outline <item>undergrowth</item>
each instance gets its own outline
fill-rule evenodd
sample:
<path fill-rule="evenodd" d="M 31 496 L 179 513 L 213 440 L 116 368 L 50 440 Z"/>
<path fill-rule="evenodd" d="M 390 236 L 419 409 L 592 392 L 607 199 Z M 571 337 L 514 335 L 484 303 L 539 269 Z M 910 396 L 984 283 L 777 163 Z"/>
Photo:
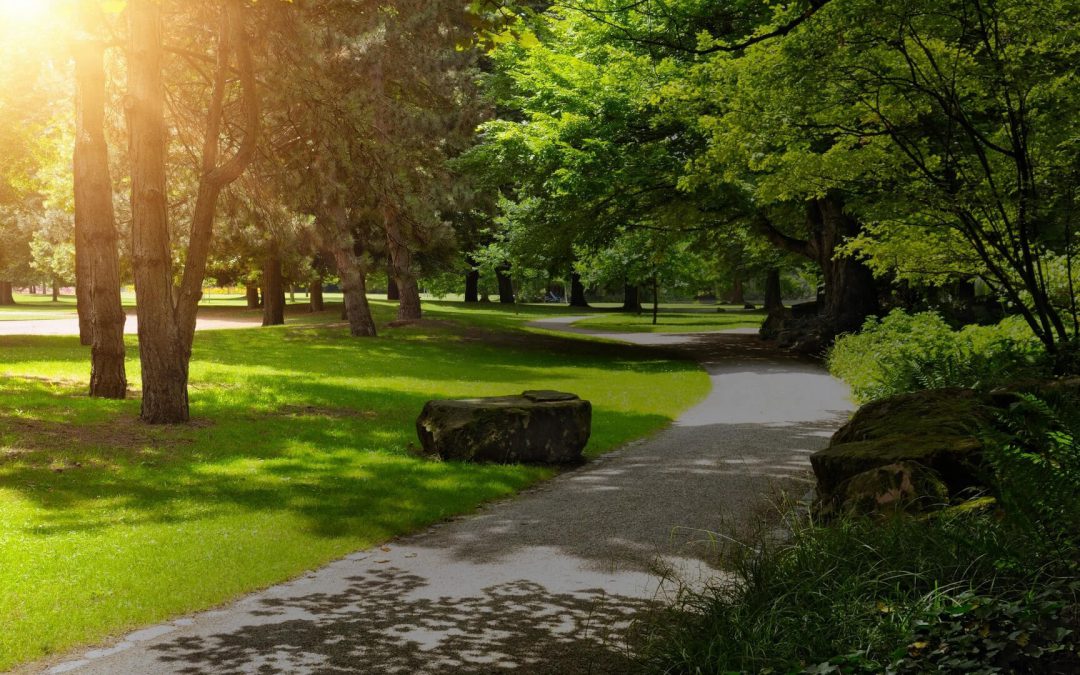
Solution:
<path fill-rule="evenodd" d="M 704 591 L 687 589 L 674 606 L 644 620 L 638 626 L 643 670 L 653 673 L 1033 673 L 1080 673 L 1080 483 L 1080 402 L 1066 390 L 1050 389 L 1037 395 L 1016 393 L 982 432 L 991 495 L 932 514 L 842 518 L 825 525 L 808 518 L 794 519 L 790 538 L 782 542 L 760 540 L 731 552 L 731 576 Z M 844 352 L 843 359 L 853 358 L 854 349 Z M 909 325 L 935 321 L 924 317 Z"/>
<path fill-rule="evenodd" d="M 868 319 L 860 333 L 839 337 L 829 355 L 828 364 L 830 372 L 851 385 L 856 400 L 863 403 L 911 391 L 949 387 L 991 388 L 1021 376 L 1030 377 L 1048 374 L 1053 366 L 1042 357 L 1041 347 L 1021 318 L 1011 317 L 994 326 L 969 325 L 955 331 L 940 315 L 933 312 L 910 314 L 896 309 L 885 317 Z"/>

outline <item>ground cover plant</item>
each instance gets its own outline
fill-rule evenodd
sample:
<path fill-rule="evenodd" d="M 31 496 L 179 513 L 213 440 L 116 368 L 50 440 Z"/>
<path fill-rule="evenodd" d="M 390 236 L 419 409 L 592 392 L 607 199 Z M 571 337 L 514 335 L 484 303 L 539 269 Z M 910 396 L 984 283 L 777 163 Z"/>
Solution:
<path fill-rule="evenodd" d="M 651 312 L 646 311 L 639 314 L 622 312 L 614 313 L 602 313 L 574 323 L 575 327 L 620 332 L 682 333 L 703 332 L 739 328 L 759 328 L 766 317 L 764 312 L 731 307 L 720 313 L 714 310 L 700 311 L 675 311 L 669 310 L 659 312 L 657 325 L 653 325 Z"/>
<path fill-rule="evenodd" d="M 866 399 L 884 398 L 894 393 L 945 386 L 984 386 L 1023 379 L 993 393 L 994 409 L 978 419 L 953 415 L 955 424 L 968 426 L 981 445 L 983 491 L 959 496 L 951 507 L 930 513 L 880 512 L 871 517 L 843 514 L 827 521 L 787 508 L 790 537 L 777 542 L 775 537 L 732 546 L 731 573 L 706 591 L 688 589 L 674 607 L 642 623 L 644 670 L 659 673 L 781 672 L 832 673 L 1072 673 L 1080 669 L 1080 563 L 1075 555 L 1080 538 L 1080 408 L 1074 379 L 1030 379 L 1034 369 L 1022 369 L 1029 352 L 1010 324 L 953 330 L 936 315 L 894 313 L 882 320 L 868 322 L 866 333 L 841 339 L 829 363 Z M 928 432 L 950 415 L 937 408 L 930 422 L 896 416 L 884 421 L 913 434 L 925 423 Z M 925 397 L 940 409 L 945 403 Z"/>
<path fill-rule="evenodd" d="M 100 401 L 84 396 L 88 362 L 76 337 L 0 337 L 0 572 L 0 670 L 182 612 L 214 605 L 246 591 L 275 583 L 345 554 L 475 507 L 480 502 L 508 495 L 552 474 L 548 469 L 514 466 L 471 466 L 433 461 L 413 454 L 415 418 L 427 398 L 515 393 L 531 388 L 571 390 L 594 402 L 594 433 L 587 450 L 591 457 L 659 428 L 706 393 L 708 380 L 696 365 L 617 345 L 520 331 L 522 320 L 551 310 L 462 309 L 435 304 L 428 313 L 435 320 L 395 329 L 385 326 L 394 309 L 389 303 L 374 303 L 383 337 L 358 342 L 338 323 L 339 307 L 282 328 L 200 332 L 192 362 L 192 424 L 157 428 L 138 423 L 138 401 Z M 135 344 L 129 336 L 129 372 L 138 373 Z"/>

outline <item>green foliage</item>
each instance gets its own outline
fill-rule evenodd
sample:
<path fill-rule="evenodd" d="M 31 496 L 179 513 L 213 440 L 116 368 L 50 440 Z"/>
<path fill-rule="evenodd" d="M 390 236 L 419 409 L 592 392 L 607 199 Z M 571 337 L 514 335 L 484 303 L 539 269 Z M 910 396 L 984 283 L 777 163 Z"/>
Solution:
<path fill-rule="evenodd" d="M 828 365 L 831 372 L 851 385 L 856 400 L 866 402 L 910 391 L 957 386 L 961 387 L 988 388 L 1020 375 L 1033 376 L 1043 367 L 1039 347 L 1022 321 L 1009 317 L 996 326 L 968 326 L 956 331 L 934 312 L 911 314 L 895 309 L 882 319 L 869 318 L 861 333 L 841 336 L 829 354 Z"/>
<path fill-rule="evenodd" d="M 1015 402 L 998 415 L 997 429 L 987 437 L 986 457 L 996 473 L 995 487 L 1006 514 L 1015 520 L 1029 532 L 1032 543 L 1073 549 L 1080 541 L 1080 403 L 1074 395 L 1049 393 L 1041 397 L 1031 394 L 1019 394 Z"/>
<path fill-rule="evenodd" d="M 953 513 L 926 520 L 896 518 L 881 522 L 865 519 L 845 520 L 826 527 L 794 522 L 792 539 L 781 544 L 764 542 L 736 553 L 733 578 L 705 592 L 685 591 L 675 607 L 650 618 L 641 624 L 643 666 L 652 673 L 831 673 L 934 672 L 973 673 L 966 659 L 980 659 L 983 666 L 1008 665 L 1012 659 L 1046 658 L 1036 663 L 1056 664 L 1063 654 L 1076 662 L 1076 572 L 1071 556 L 1039 558 L 1010 526 L 980 513 Z M 1043 578 L 1055 576 L 1063 580 L 1048 590 Z M 1045 672 L 1036 667 L 1012 672 Z"/>
<path fill-rule="evenodd" d="M 914 639 L 902 650 L 903 655 L 888 671 L 897 675 L 913 675 L 930 672 L 963 675 L 986 675 L 1000 673 L 1065 673 L 1080 667 L 1080 653 L 1078 649 L 1076 613 L 1080 596 L 1080 582 L 1054 580 L 1017 598 L 967 592 L 959 594 L 952 605 L 915 623 Z"/>

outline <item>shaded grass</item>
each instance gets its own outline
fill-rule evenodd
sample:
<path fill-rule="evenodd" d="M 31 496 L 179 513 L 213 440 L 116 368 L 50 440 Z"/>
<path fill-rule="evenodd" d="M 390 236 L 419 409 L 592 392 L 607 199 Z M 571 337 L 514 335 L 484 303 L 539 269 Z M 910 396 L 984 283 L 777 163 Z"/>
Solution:
<path fill-rule="evenodd" d="M 621 312 L 601 314 L 575 323 L 576 327 L 630 332 L 671 333 L 703 332 L 737 328 L 759 328 L 765 317 L 765 312 L 748 310 L 737 308 L 725 308 L 725 312 L 694 312 L 665 310 L 658 313 L 658 324 L 653 326 L 651 313 L 647 311 L 639 314 Z"/>
<path fill-rule="evenodd" d="M 640 349 L 567 338 L 535 337 L 514 328 L 544 309 L 470 309 L 434 303 L 427 314 L 444 320 L 389 330 L 390 304 L 374 303 L 383 336 L 373 340 L 351 339 L 337 322 L 337 308 L 318 315 L 296 315 L 295 327 L 199 333 L 191 369 L 192 424 L 167 429 L 138 423 L 138 401 L 108 402 L 87 399 L 88 353 L 73 337 L 0 337 L 0 670 L 178 614 L 218 604 L 239 594 L 284 580 L 350 552 L 475 508 L 480 502 L 506 496 L 552 474 L 550 469 L 518 466 L 481 466 L 436 462 L 413 454 L 416 415 L 428 398 L 508 394 L 536 388 L 571 390 L 594 402 L 594 432 L 587 451 L 592 456 L 659 429 L 706 393 L 709 380 L 693 363 L 667 360 Z M 129 338 L 129 380 L 139 382 L 134 338 Z"/>

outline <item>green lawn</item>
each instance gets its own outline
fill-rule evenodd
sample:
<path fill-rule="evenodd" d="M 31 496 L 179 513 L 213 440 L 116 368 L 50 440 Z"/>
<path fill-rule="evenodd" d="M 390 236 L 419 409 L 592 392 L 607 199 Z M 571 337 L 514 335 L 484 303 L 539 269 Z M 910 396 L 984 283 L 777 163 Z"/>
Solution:
<path fill-rule="evenodd" d="M 51 302 L 51 296 L 45 295 L 34 295 L 15 293 L 14 298 L 17 304 L 13 306 L 0 306 L 0 321 L 22 321 L 66 318 L 76 316 L 75 302 L 73 297 L 62 296 L 58 302 Z"/>
<path fill-rule="evenodd" d="M 663 307 L 658 315 L 658 325 L 652 325 L 652 315 L 649 310 L 639 314 L 619 312 L 601 314 L 576 322 L 573 326 L 592 329 L 631 332 L 648 332 L 681 333 L 715 331 L 736 328 L 759 328 L 766 317 L 764 312 L 747 310 L 741 308 L 729 307 L 722 312 L 710 311 L 671 311 Z"/>
<path fill-rule="evenodd" d="M 694 364 L 660 359 L 640 349 L 522 331 L 520 321 L 562 309 L 545 307 L 474 307 L 432 302 L 427 315 L 437 320 L 399 329 L 386 329 L 393 308 L 375 302 L 383 336 L 372 340 L 350 338 L 337 322 L 338 309 L 304 317 L 296 326 L 199 333 L 190 377 L 194 423 L 177 428 L 150 428 L 137 422 L 138 401 L 102 402 L 85 397 L 89 352 L 74 338 L 0 336 L 0 670 L 188 611 L 209 607 L 248 591 L 276 583 L 341 556 L 512 493 L 552 474 L 548 469 L 515 466 L 478 466 L 432 461 L 413 454 L 415 416 L 430 397 L 500 395 L 537 387 L 574 391 L 594 401 L 594 434 L 587 452 L 593 456 L 658 429 L 707 393 L 708 379 Z M 138 365 L 133 338 L 128 365 L 130 381 L 138 384 Z"/>

